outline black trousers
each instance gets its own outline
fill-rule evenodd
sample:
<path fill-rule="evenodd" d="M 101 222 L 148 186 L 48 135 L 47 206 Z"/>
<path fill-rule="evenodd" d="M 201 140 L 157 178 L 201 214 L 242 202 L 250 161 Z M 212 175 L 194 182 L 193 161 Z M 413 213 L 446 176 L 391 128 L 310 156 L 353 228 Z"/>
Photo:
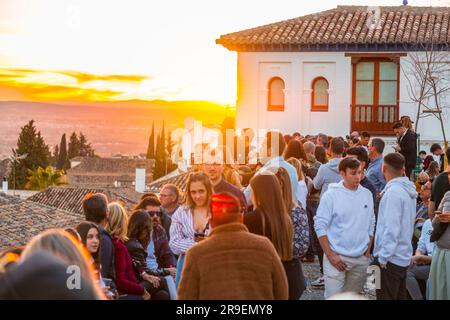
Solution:
<path fill-rule="evenodd" d="M 157 288 L 154 286 L 149 282 L 145 281 L 141 281 L 140 284 L 145 287 L 146 291 L 151 295 L 151 300 L 170 300 L 170 297 L 168 288 L 166 280 L 162 277 L 159 277 L 160 281 L 160 286 Z"/>
<path fill-rule="evenodd" d="M 316 214 L 318 206 L 319 206 L 319 202 L 315 200 L 307 199 L 307 209 L 308 217 L 310 225 L 310 247 L 312 244 L 312 250 L 317 254 L 319 262 L 320 268 L 320 273 L 323 274 L 323 256 L 324 254 L 316 233 L 314 227 L 314 218 Z"/>
<path fill-rule="evenodd" d="M 301 263 L 299 258 L 295 258 L 289 261 L 283 261 L 283 265 L 285 270 L 288 281 L 289 291 L 289 300 L 299 300 L 306 288 L 305 284 L 305 280 L 303 272 Z"/>
<path fill-rule="evenodd" d="M 313 242 L 315 241 L 314 236 L 315 231 L 314 230 L 314 217 L 316 213 L 318 205 L 318 202 L 310 199 L 307 199 L 307 203 L 306 210 L 308 218 L 309 228 L 310 241 L 308 250 L 305 255 L 305 257 L 310 257 L 314 258 L 316 252 L 316 248 L 317 244 Z"/>
<path fill-rule="evenodd" d="M 402 267 L 389 262 L 388 262 L 385 269 L 381 268 L 381 277 L 380 286 L 381 288 L 376 290 L 376 294 L 377 300 L 407 300 L 407 294 L 406 285 L 407 273 L 408 267 Z M 377 259 L 375 259 L 373 264 L 380 266 Z"/>
<path fill-rule="evenodd" d="M 407 178 L 410 179 L 411 179 L 411 174 L 414 169 L 414 167 L 408 167 L 406 168 L 405 169 L 405 173 Z"/>

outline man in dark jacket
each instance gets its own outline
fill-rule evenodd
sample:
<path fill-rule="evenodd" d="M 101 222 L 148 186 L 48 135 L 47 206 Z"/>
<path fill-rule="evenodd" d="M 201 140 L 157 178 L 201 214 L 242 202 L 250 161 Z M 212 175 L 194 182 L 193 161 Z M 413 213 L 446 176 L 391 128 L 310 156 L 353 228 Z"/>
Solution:
<path fill-rule="evenodd" d="M 85 196 L 82 204 L 84 213 L 87 221 L 92 222 L 98 225 L 100 232 L 101 255 L 100 259 L 101 265 L 101 273 L 102 277 L 114 280 L 115 279 L 114 256 L 114 248 L 111 235 L 104 229 L 108 220 L 108 201 L 106 195 L 99 193 L 94 194 L 90 193 Z"/>
<path fill-rule="evenodd" d="M 223 174 L 225 167 L 225 162 L 223 157 L 223 153 L 222 149 L 218 148 L 212 152 L 211 156 L 203 165 L 203 171 L 207 174 L 211 181 L 213 188 L 214 193 L 221 193 L 226 192 L 232 194 L 238 198 L 245 213 L 246 211 L 246 202 L 245 198 L 244 193 L 225 179 Z"/>
<path fill-rule="evenodd" d="M 393 147 L 396 151 L 403 155 L 405 159 L 405 165 L 406 175 L 409 179 L 416 165 L 417 157 L 417 147 L 416 134 L 410 129 L 405 128 L 401 122 L 396 122 L 393 127 L 395 133 L 397 137 L 397 145 Z"/>

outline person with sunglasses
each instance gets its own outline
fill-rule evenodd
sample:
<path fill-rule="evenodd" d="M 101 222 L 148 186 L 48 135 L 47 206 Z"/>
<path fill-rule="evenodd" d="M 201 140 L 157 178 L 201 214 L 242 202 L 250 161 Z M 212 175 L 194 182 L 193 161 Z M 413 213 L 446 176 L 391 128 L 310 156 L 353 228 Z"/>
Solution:
<path fill-rule="evenodd" d="M 135 206 L 134 211 L 139 210 L 143 210 L 148 212 L 153 211 L 158 211 L 159 213 L 158 217 L 159 217 L 158 221 L 160 225 L 165 232 L 165 235 L 168 241 L 170 237 L 171 216 L 167 214 L 162 206 L 160 201 L 156 195 L 150 195 L 143 197 L 136 207 Z"/>

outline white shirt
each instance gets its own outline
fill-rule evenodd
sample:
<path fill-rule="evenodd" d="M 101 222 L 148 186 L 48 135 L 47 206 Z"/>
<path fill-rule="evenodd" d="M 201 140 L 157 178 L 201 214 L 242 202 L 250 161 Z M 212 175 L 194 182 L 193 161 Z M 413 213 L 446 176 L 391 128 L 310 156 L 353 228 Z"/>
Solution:
<path fill-rule="evenodd" d="M 305 180 L 301 180 L 303 181 L 298 181 L 298 186 L 296 196 L 297 201 L 300 203 L 303 209 L 306 209 L 306 202 L 308 191 L 307 186 Z"/>

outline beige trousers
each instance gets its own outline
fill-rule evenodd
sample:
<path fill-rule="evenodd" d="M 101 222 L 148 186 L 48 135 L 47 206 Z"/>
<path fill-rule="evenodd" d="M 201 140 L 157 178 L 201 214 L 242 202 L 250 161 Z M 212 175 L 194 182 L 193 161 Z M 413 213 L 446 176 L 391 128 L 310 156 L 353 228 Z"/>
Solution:
<path fill-rule="evenodd" d="M 346 264 L 347 266 L 347 270 L 343 272 L 339 271 L 331 264 L 326 255 L 324 255 L 323 265 L 325 285 L 325 298 L 329 298 L 337 294 L 347 292 L 353 292 L 358 294 L 362 291 L 367 278 L 367 269 L 371 261 L 370 258 L 363 255 L 358 257 L 350 257 L 339 255 Z"/>

